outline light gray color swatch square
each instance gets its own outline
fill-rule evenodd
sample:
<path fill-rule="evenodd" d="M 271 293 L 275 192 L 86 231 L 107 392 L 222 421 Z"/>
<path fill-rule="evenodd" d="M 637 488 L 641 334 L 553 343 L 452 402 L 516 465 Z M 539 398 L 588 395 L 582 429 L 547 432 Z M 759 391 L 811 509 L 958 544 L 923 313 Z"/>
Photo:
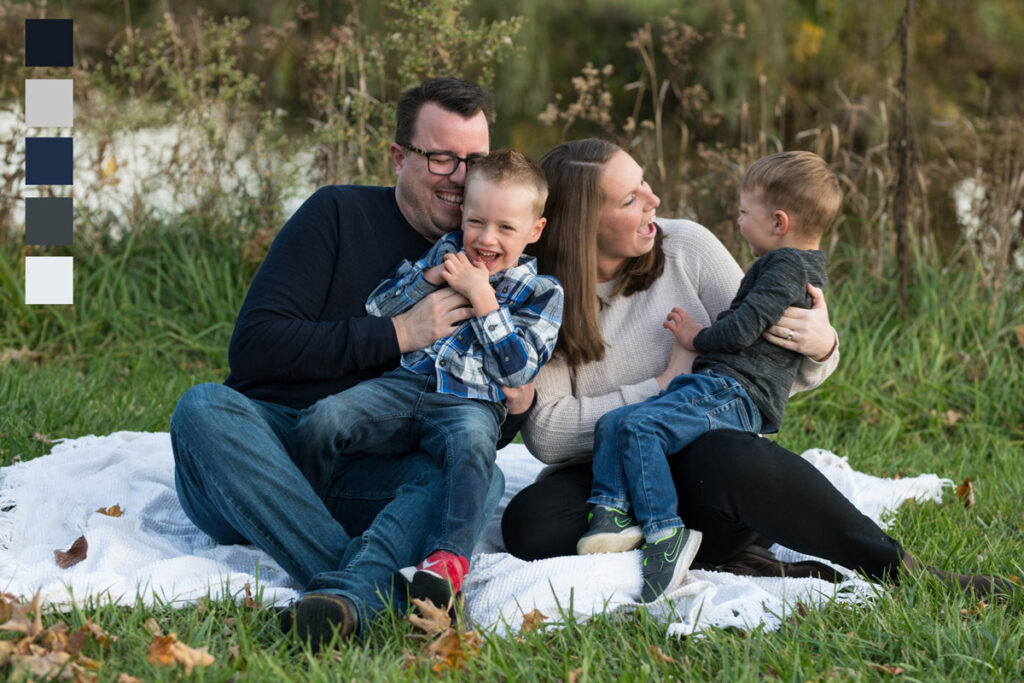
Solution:
<path fill-rule="evenodd" d="M 25 257 L 26 284 L 25 289 L 25 304 L 73 304 L 73 257 Z"/>
<path fill-rule="evenodd" d="M 25 79 L 25 106 L 26 126 L 31 127 L 72 127 L 74 111 L 73 98 L 73 79 Z"/>

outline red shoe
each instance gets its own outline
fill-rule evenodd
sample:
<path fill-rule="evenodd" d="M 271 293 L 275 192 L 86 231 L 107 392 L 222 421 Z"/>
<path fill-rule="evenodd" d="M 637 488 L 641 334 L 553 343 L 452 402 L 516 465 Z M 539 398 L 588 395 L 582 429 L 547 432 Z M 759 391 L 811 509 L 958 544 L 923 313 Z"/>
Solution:
<path fill-rule="evenodd" d="M 466 558 L 447 551 L 438 550 L 433 552 L 416 567 L 406 567 L 399 571 L 409 584 L 409 594 L 411 598 L 426 599 L 450 612 L 454 605 L 455 596 L 459 593 L 469 569 L 469 564 Z"/>

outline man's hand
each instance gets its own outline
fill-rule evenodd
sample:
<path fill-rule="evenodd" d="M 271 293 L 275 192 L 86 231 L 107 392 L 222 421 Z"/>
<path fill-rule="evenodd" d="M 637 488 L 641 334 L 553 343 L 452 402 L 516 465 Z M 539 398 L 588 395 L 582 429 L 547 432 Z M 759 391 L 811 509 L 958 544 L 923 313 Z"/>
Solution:
<path fill-rule="evenodd" d="M 392 318 L 396 333 L 400 352 L 406 353 L 427 347 L 438 339 L 450 335 L 459 323 L 473 316 L 473 312 L 466 297 L 447 287 L 426 296 L 407 311 Z"/>
<path fill-rule="evenodd" d="M 454 290 L 468 299 L 476 315 L 481 317 L 498 309 L 497 299 L 489 282 L 489 274 L 485 265 L 480 262 L 470 262 L 464 251 L 453 254 L 445 254 L 443 263 L 444 269 L 442 276 L 447 284 Z"/>
<path fill-rule="evenodd" d="M 694 337 L 703 329 L 686 311 L 678 307 L 673 307 L 662 326 L 673 332 L 676 338 L 682 346 L 691 351 L 696 351 L 693 342 Z"/>
<path fill-rule="evenodd" d="M 520 387 L 515 388 L 507 387 L 501 387 L 506 397 L 506 407 L 510 415 L 518 415 L 527 412 L 532 405 L 535 392 L 534 382 L 530 382 Z"/>

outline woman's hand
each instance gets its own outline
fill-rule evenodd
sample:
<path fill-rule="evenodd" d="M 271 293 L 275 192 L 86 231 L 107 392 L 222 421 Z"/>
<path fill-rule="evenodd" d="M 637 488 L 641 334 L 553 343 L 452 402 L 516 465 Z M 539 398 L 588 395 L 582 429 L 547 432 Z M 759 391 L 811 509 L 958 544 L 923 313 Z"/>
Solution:
<path fill-rule="evenodd" d="M 656 379 L 661 389 L 665 390 L 674 377 L 681 374 L 685 374 L 690 372 L 692 368 L 692 362 L 696 354 L 682 346 L 677 340 L 673 345 L 668 364 L 665 371 L 660 375 Z"/>
<path fill-rule="evenodd" d="M 808 283 L 807 290 L 812 298 L 812 308 L 788 307 L 777 323 L 769 328 L 763 335 L 766 340 L 776 345 L 796 352 L 809 357 L 818 362 L 826 360 L 832 353 L 836 345 L 837 335 L 830 323 L 826 304 L 822 290 Z"/>
<path fill-rule="evenodd" d="M 506 397 L 506 407 L 510 415 L 517 415 L 528 412 L 532 405 L 535 392 L 535 387 L 534 382 L 531 382 L 516 388 L 501 387 Z"/>

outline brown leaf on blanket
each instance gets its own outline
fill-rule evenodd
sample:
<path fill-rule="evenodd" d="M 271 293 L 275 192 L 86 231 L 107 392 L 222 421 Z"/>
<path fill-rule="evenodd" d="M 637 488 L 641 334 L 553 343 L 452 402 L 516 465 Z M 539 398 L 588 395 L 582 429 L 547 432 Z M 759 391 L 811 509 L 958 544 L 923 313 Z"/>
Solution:
<path fill-rule="evenodd" d="M 966 509 L 974 505 L 975 499 L 973 488 L 970 477 L 966 477 L 962 483 L 956 487 L 956 496 L 961 499 Z"/>
<path fill-rule="evenodd" d="M 97 509 L 96 512 L 107 516 L 114 517 L 119 517 L 123 516 L 124 512 L 120 507 L 118 503 L 114 505 L 109 507 L 102 507 Z"/>
<path fill-rule="evenodd" d="M 435 605 L 432 601 L 412 598 L 411 601 L 418 611 L 411 614 L 406 618 L 413 626 L 427 636 L 432 636 L 450 630 L 451 620 L 447 610 Z"/>
<path fill-rule="evenodd" d="M 67 551 L 57 549 L 53 551 L 57 563 L 61 568 L 65 569 L 77 564 L 86 559 L 88 545 L 84 535 L 75 540 Z"/>
<path fill-rule="evenodd" d="M 43 630 L 41 618 L 40 603 L 41 592 L 37 591 L 33 599 L 28 603 L 22 604 L 18 602 L 7 603 L 10 608 L 10 617 L 6 622 L 0 625 L 0 631 L 12 631 L 22 633 L 30 638 L 34 638 Z M 29 611 L 33 613 L 33 619 L 29 622 L 28 615 Z M 3 596 L 5 603 L 7 596 Z"/>
<path fill-rule="evenodd" d="M 538 631 L 540 628 L 542 623 L 549 618 L 538 610 L 535 609 L 524 616 L 520 630 L 521 633 L 530 633 Z"/>

